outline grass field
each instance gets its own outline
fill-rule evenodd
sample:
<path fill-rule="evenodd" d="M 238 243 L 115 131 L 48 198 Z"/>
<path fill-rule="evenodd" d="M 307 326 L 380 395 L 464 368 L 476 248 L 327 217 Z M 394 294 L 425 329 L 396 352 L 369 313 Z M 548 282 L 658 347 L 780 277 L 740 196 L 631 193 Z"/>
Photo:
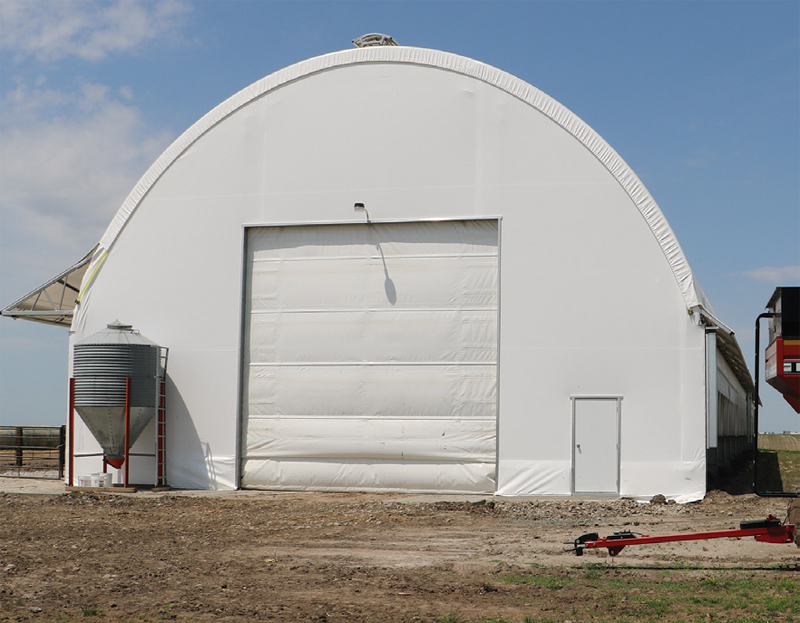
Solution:
<path fill-rule="evenodd" d="M 441 618 L 442 623 L 559 623 L 565 620 L 580 621 L 605 621 L 619 623 L 666 621 L 750 623 L 776 621 L 800 621 L 800 598 L 796 580 L 788 577 L 753 576 L 752 569 L 712 570 L 683 565 L 642 567 L 628 567 L 623 564 L 608 564 L 602 563 L 577 570 L 533 569 L 528 573 L 503 576 L 502 581 L 513 585 L 529 584 L 537 587 L 539 593 L 549 593 L 554 602 L 569 601 L 570 607 L 567 612 L 561 603 L 553 608 L 555 617 L 527 617 L 517 620 L 488 615 L 478 619 L 462 617 L 456 611 Z M 585 600 L 574 599 L 579 594 L 585 594 Z"/>
<path fill-rule="evenodd" d="M 800 452 L 787 450 L 759 450 L 758 488 L 760 492 L 778 492 L 794 493 L 800 491 Z"/>
<path fill-rule="evenodd" d="M 751 570 L 705 570 L 694 567 L 697 577 L 687 579 L 687 574 L 692 575 L 693 566 L 675 565 L 668 567 L 627 567 L 623 564 L 600 563 L 579 570 L 561 571 L 550 569 L 532 569 L 530 573 L 504 576 L 502 581 L 513 584 L 531 583 L 552 594 L 552 600 L 559 600 L 561 595 L 569 592 L 574 600 L 576 592 L 586 594 L 586 601 L 573 603 L 571 613 L 565 613 L 561 608 L 558 617 L 525 617 L 519 623 L 555 623 L 567 615 L 574 621 L 600 620 L 620 623 L 673 620 L 704 622 L 713 621 L 744 622 L 789 621 L 800 620 L 800 603 L 797 584 L 792 578 L 753 577 Z M 483 617 L 474 623 L 518 623 L 499 618 Z M 454 619 L 449 615 L 450 621 L 473 622 L 466 619 Z"/>

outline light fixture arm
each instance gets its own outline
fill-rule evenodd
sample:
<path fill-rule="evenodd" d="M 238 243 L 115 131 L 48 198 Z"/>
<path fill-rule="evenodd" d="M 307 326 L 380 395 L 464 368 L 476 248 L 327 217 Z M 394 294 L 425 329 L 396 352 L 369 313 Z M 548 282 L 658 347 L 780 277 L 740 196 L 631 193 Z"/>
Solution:
<path fill-rule="evenodd" d="M 364 203 L 363 203 L 358 202 L 354 204 L 354 210 L 357 211 L 363 211 L 365 214 L 367 224 L 368 223 L 370 223 L 370 218 L 368 210 L 366 208 Z"/>

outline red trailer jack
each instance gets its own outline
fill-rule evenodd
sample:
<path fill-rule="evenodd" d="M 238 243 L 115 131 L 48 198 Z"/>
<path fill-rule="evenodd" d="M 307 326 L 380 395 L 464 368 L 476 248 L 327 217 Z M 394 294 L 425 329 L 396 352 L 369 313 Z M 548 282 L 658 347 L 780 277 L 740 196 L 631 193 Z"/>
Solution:
<path fill-rule="evenodd" d="M 619 531 L 607 537 L 601 537 L 596 533 L 585 534 L 575 540 L 567 551 L 573 551 L 577 556 L 582 556 L 585 549 L 607 548 L 611 557 L 616 556 L 625 547 L 631 545 L 642 545 L 669 542 L 727 538 L 755 537 L 756 541 L 771 543 L 792 543 L 795 539 L 795 525 L 781 522 L 777 517 L 770 515 L 765 520 L 747 521 L 741 522 L 739 529 L 686 533 L 658 536 L 649 536 L 637 534 L 629 531 Z"/>

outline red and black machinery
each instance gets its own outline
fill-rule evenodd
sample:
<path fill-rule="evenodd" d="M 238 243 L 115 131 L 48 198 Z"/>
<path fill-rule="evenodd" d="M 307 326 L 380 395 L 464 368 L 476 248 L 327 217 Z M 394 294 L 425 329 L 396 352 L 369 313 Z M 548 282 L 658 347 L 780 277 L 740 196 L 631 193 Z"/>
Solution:
<path fill-rule="evenodd" d="M 754 428 L 757 437 L 759 429 L 759 408 L 760 404 L 759 391 L 760 348 L 760 321 L 765 318 L 769 318 L 769 343 L 765 351 L 765 378 L 768 383 L 783 395 L 784 399 L 800 414 L 800 287 L 777 287 L 767 305 L 767 312 L 761 314 L 757 317 L 755 325 Z M 757 442 L 753 449 L 753 473 L 754 491 L 759 495 L 766 497 L 798 497 L 799 493 L 773 492 L 766 492 L 759 489 L 759 463 L 760 453 Z"/>
<path fill-rule="evenodd" d="M 765 358 L 765 380 L 780 393 L 796 412 L 800 414 L 800 287 L 783 287 L 776 289 L 767 306 L 768 312 L 760 315 L 756 322 L 756 344 L 758 344 L 760 319 L 769 317 L 769 344 L 766 349 Z"/>
<path fill-rule="evenodd" d="M 755 329 L 755 349 L 756 353 L 754 407 L 754 430 L 758 435 L 758 425 L 760 349 L 760 321 L 764 318 L 769 318 L 769 343 L 765 352 L 765 377 L 767 382 L 783 395 L 796 412 L 800 413 L 800 287 L 778 287 L 767 304 L 768 311 L 757 317 Z M 754 537 L 756 541 L 770 543 L 796 543 L 800 548 L 800 536 L 795 528 L 800 519 L 800 506 L 791 504 L 783 521 L 772 515 L 763 520 L 741 522 L 739 529 L 684 533 L 670 535 L 648 536 L 626 531 L 618 531 L 607 537 L 601 537 L 596 533 L 585 534 L 574 541 L 569 549 L 580 557 L 586 549 L 607 549 L 611 556 L 617 556 L 625 546 L 724 538 Z M 759 460 L 758 444 L 754 443 L 754 490 L 758 495 L 768 497 L 800 497 L 798 493 L 759 491 L 757 480 Z"/>
<path fill-rule="evenodd" d="M 748 521 L 741 522 L 739 529 L 735 529 L 701 532 L 693 532 L 656 536 L 648 536 L 626 531 L 619 531 L 607 537 L 601 537 L 596 533 L 585 534 L 576 539 L 568 551 L 572 551 L 580 557 L 585 549 L 599 549 L 606 548 L 612 557 L 620 553 L 625 546 L 632 545 L 644 545 L 668 542 L 731 538 L 754 537 L 756 541 L 771 543 L 790 543 L 796 540 L 795 527 L 794 523 L 789 523 L 789 517 L 797 515 L 796 511 L 799 507 L 790 507 L 787 519 L 783 522 L 776 517 L 771 515 L 764 520 Z"/>

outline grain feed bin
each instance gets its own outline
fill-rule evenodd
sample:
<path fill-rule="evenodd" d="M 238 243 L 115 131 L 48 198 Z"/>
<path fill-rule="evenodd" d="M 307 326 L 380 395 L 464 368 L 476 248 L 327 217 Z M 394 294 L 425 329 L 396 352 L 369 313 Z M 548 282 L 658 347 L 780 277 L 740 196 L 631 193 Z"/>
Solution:
<path fill-rule="evenodd" d="M 147 339 L 130 326 L 117 321 L 106 328 L 75 344 L 73 353 L 74 395 L 74 406 L 82 419 L 102 447 L 106 462 L 119 469 L 125 461 L 126 409 L 127 379 L 131 379 L 129 403 L 130 410 L 128 438 L 128 449 L 132 446 L 156 413 L 161 383 L 165 375 L 166 349 Z"/>

